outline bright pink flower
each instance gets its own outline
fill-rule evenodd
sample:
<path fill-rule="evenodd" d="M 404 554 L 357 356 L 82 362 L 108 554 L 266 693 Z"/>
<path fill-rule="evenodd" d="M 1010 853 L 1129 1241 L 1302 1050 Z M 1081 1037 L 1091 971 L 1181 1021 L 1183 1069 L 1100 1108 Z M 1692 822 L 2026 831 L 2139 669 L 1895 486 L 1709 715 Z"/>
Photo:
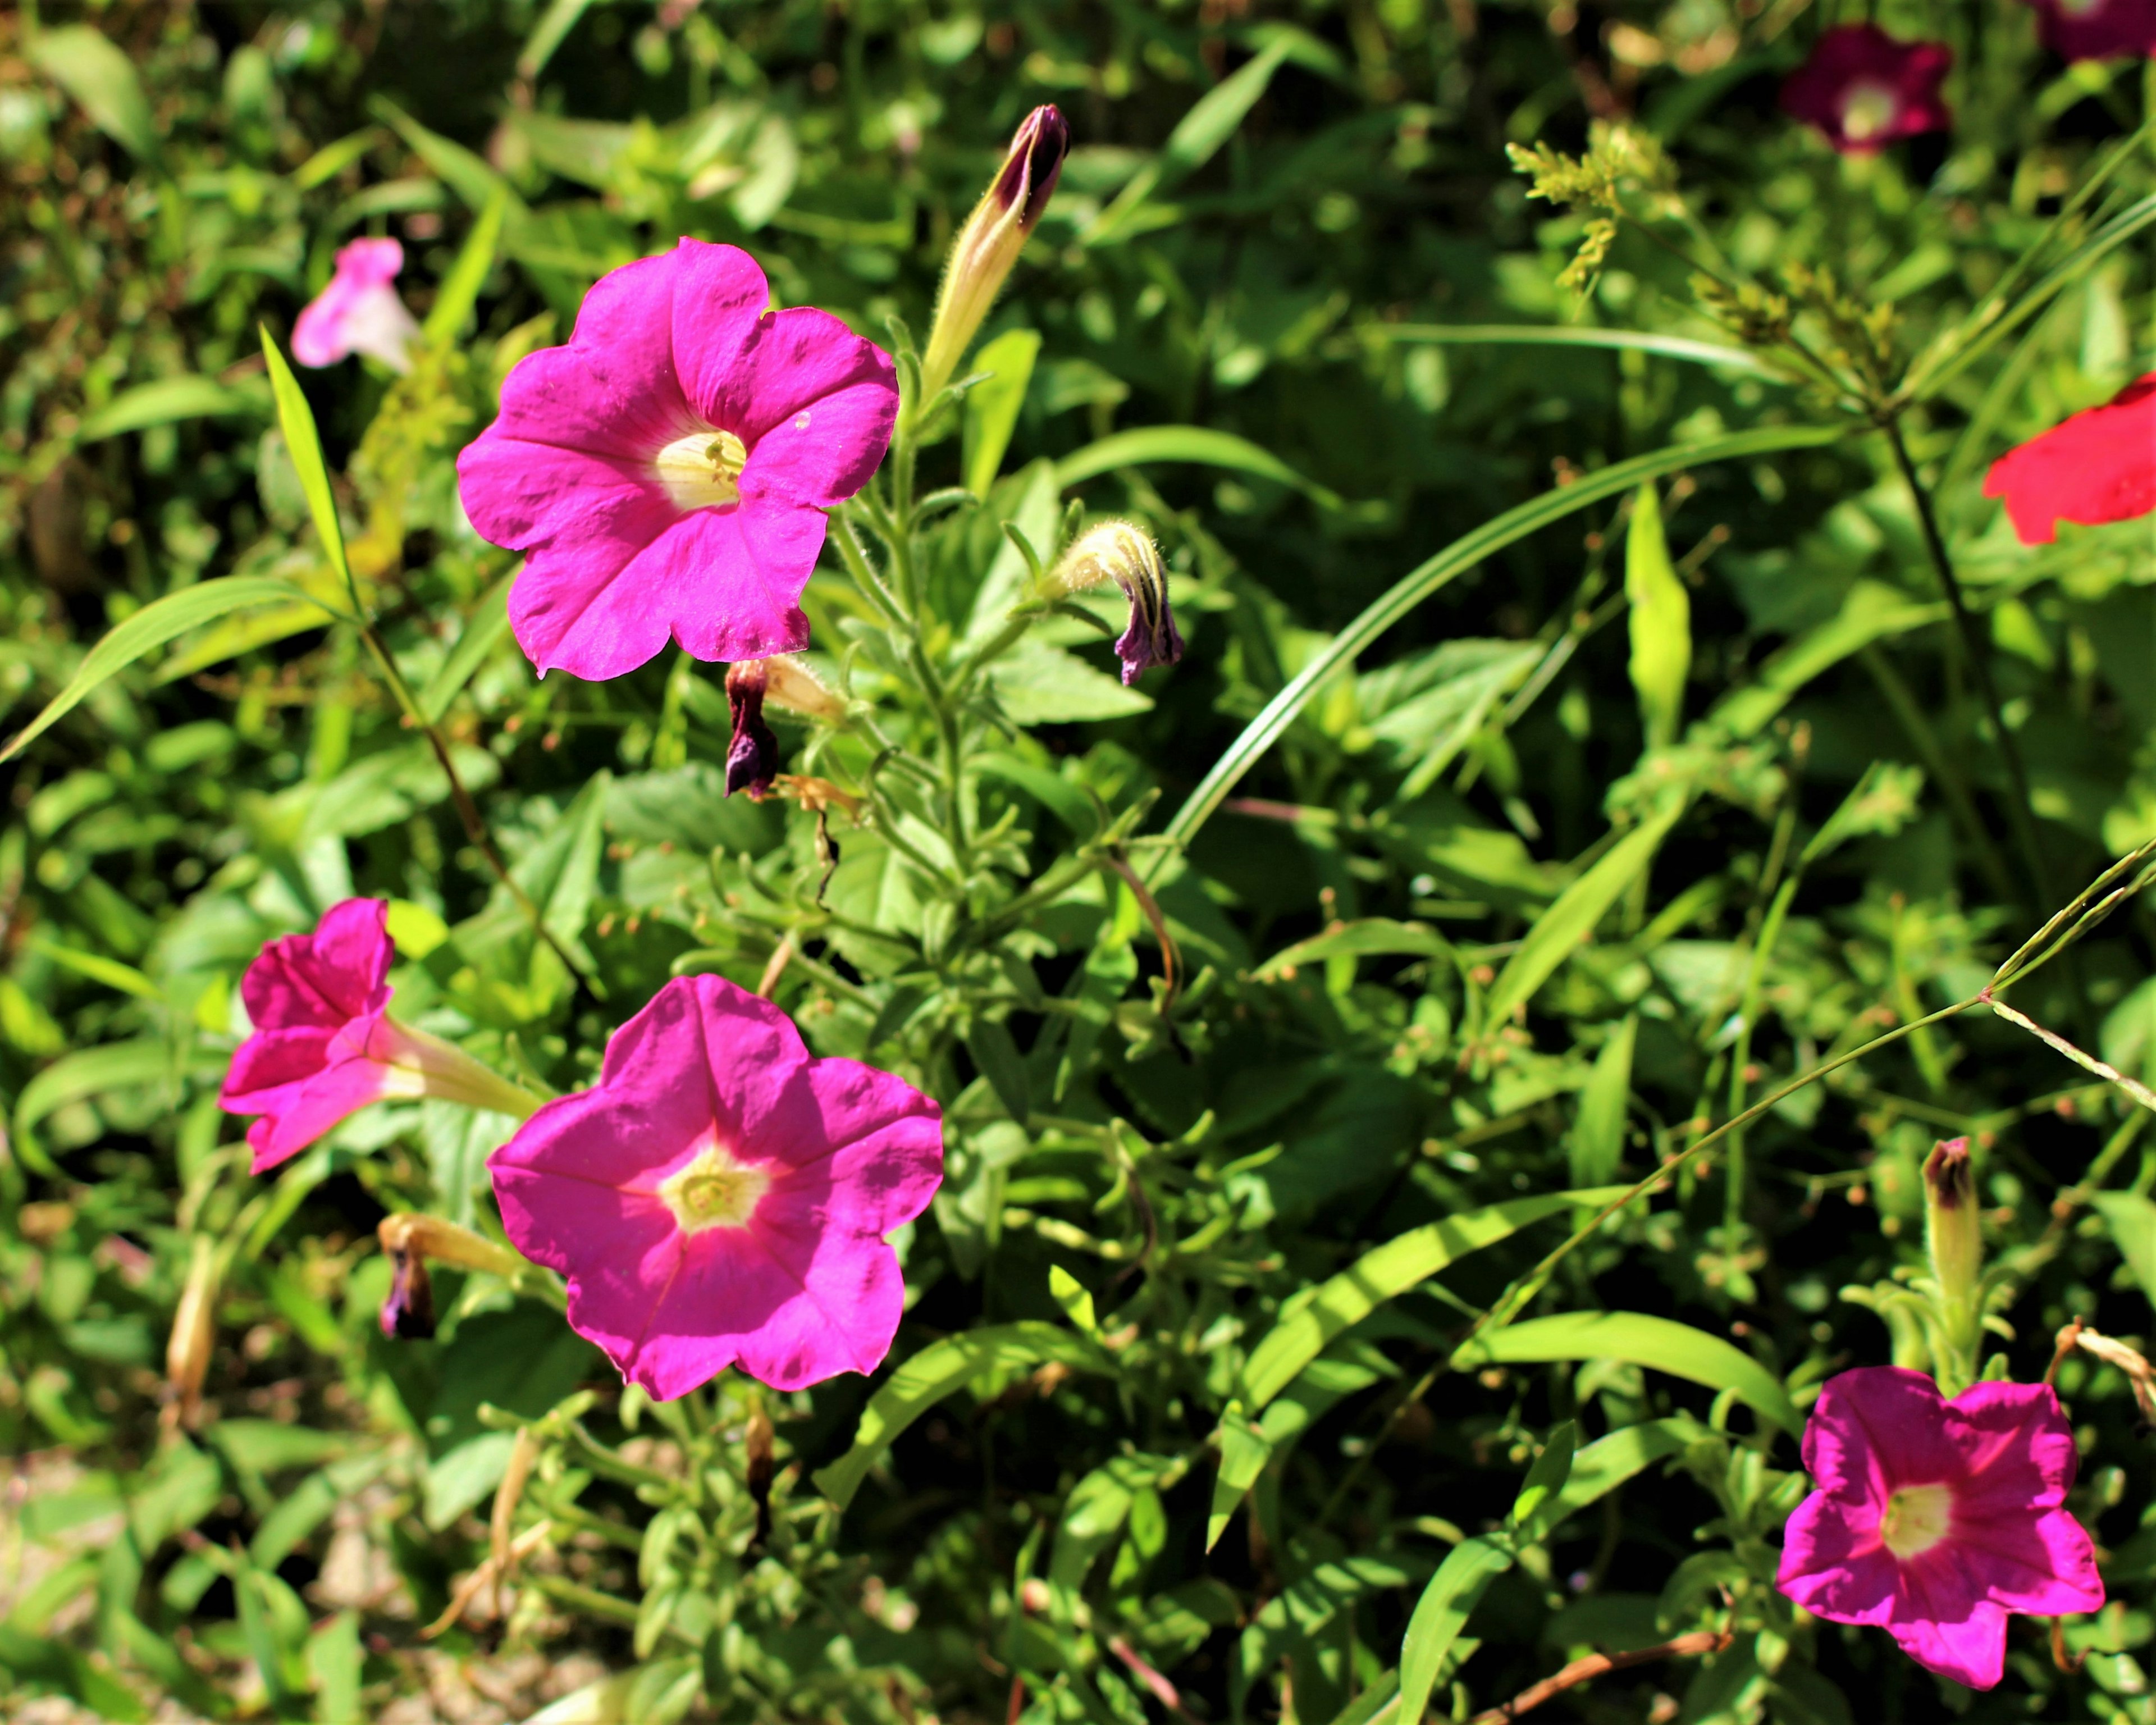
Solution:
<path fill-rule="evenodd" d="M 1984 495 L 2005 500 L 2007 512 L 2022 543 L 2052 543 L 2059 520 L 2093 526 L 2130 519 L 2156 511 L 2156 372 L 2130 385 L 2108 403 L 2074 414 L 2056 427 L 2010 451 L 1992 465 L 1984 481 Z"/>
<path fill-rule="evenodd" d="M 826 535 L 825 513 L 861 488 L 883 458 L 897 408 L 891 358 L 826 312 L 803 307 L 773 312 L 765 275 L 745 251 L 684 238 L 674 251 L 613 270 L 585 298 L 570 344 L 527 356 L 507 377 L 500 417 L 459 458 L 461 494 L 469 518 L 490 542 L 528 553 L 509 601 L 516 638 L 542 675 L 556 665 L 593 681 L 622 675 L 649 660 L 671 638 L 700 660 L 737 661 L 802 649 L 808 628 L 798 604 Z"/>
<path fill-rule="evenodd" d="M 2046 45 L 2070 60 L 2156 55 L 2156 0 L 2029 0 L 2039 14 L 2039 33 Z"/>
<path fill-rule="evenodd" d="M 392 285 L 403 262 L 402 245 L 394 239 L 362 239 L 348 243 L 336 254 L 336 274 L 323 291 L 301 311 L 292 335 L 292 352 L 300 363 L 316 368 L 333 365 L 356 352 L 377 358 L 400 372 L 410 370 L 408 350 L 421 331 Z"/>
<path fill-rule="evenodd" d="M 1897 139 L 1949 128 L 1953 116 L 1939 92 L 1953 59 L 1950 48 L 1938 42 L 1902 43 L 1870 23 L 1834 28 L 1820 35 L 1808 61 L 1783 85 L 1782 105 L 1788 113 L 1820 131 L 1835 150 L 1845 154 L 1872 154 Z"/>
<path fill-rule="evenodd" d="M 531 1099 L 454 1046 L 388 1018 L 385 1009 L 393 992 L 384 980 L 396 951 L 386 929 L 388 903 L 378 900 L 348 900 L 326 911 L 313 935 L 286 936 L 267 943 L 243 978 L 242 995 L 254 1031 L 234 1055 L 219 1101 L 232 1113 L 261 1115 L 247 1131 L 258 1174 L 290 1158 L 357 1110 L 377 1100 L 432 1096 L 521 1117 L 531 1111 Z"/>
<path fill-rule="evenodd" d="M 661 1400 L 680 1396 L 733 1363 L 774 1388 L 793 1390 L 846 1371 L 871 1372 L 888 1351 L 902 1312 L 904 1283 L 886 1235 L 924 1209 L 942 1180 L 942 1129 L 938 1106 L 898 1078 L 846 1059 L 812 1059 L 792 1020 L 778 1008 L 714 975 L 673 979 L 608 1042 L 598 1086 L 545 1105 L 488 1163 L 505 1226 L 518 1250 L 567 1277 L 571 1326 L 603 1348 L 624 1375 Z"/>
<path fill-rule="evenodd" d="M 2050 1387 L 1981 1382 L 1948 1403 L 1926 1374 L 1892 1367 L 1851 1369 L 1828 1381 L 1806 1426 L 1803 1459 L 1819 1486 L 1789 1517 L 1778 1578 L 1779 1590 L 1814 1615 L 1835 1622 L 1885 1626 L 1904 1651 L 1928 1669 L 1978 1690 L 1994 1686 L 2002 1675 L 2007 1614 L 2061 1615 L 2097 1611 L 2106 1599 L 2088 1535 L 2061 1504 L 2076 1470 L 2075 1440 Z"/>

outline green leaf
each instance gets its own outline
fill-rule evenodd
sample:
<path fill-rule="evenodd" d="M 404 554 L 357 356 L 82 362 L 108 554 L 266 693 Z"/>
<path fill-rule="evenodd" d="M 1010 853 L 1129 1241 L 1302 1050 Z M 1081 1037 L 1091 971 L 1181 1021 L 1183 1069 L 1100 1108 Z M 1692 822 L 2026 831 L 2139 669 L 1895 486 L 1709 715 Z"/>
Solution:
<path fill-rule="evenodd" d="M 209 629 L 160 664 L 151 680 L 154 686 L 162 686 L 190 676 L 222 661 L 305 632 L 322 628 L 338 616 L 317 601 L 308 599 L 233 615 Z"/>
<path fill-rule="evenodd" d="M 315 1717 L 319 1725 L 342 1725 L 363 1717 L 361 1704 L 363 1657 L 358 1613 L 349 1609 L 340 1611 L 323 1620 L 309 1635 L 305 1661 L 316 1686 Z"/>
<path fill-rule="evenodd" d="M 89 1710 L 92 1717 L 113 1725 L 128 1725 L 149 1719 L 150 1714 L 136 1692 L 92 1664 L 80 1652 L 60 1643 L 0 1623 L 0 1666 L 18 1681 L 67 1695 Z"/>
<path fill-rule="evenodd" d="M 107 957 L 64 947 L 41 933 L 33 933 L 26 944 L 56 963 L 113 989 L 146 1000 L 159 1001 L 164 998 L 162 991 L 136 968 Z"/>
<path fill-rule="evenodd" d="M 1503 1024 L 1526 1002 L 1592 932 L 1603 916 L 1648 869 L 1658 848 L 1685 811 L 1685 803 L 1677 799 L 1629 834 L 1575 881 L 1539 916 L 1493 984 L 1485 1003 L 1485 1023 L 1492 1027 Z"/>
<path fill-rule="evenodd" d="M 144 163 L 156 165 L 162 161 L 161 141 L 154 116 L 134 66 L 126 54 L 99 31 L 86 24 L 35 31 L 28 41 L 28 54 L 33 65 L 62 87 L 80 106 L 95 125 Z"/>
<path fill-rule="evenodd" d="M 1219 1450 L 1219 1466 L 1209 1512 L 1206 1548 L 1209 1552 L 1217 1543 L 1229 1521 L 1270 1459 L 1275 1447 L 1261 1430 L 1243 1415 L 1239 1404 L 1232 1404 L 1221 1418 L 1214 1436 Z"/>
<path fill-rule="evenodd" d="M 58 1173 L 34 1138 L 32 1128 L 64 1105 L 116 1090 L 169 1084 L 173 1075 L 172 1051 L 161 1038 L 146 1037 L 71 1052 L 35 1074 L 23 1087 L 14 1105 L 16 1148 L 25 1162 L 49 1176 Z"/>
<path fill-rule="evenodd" d="M 1604 1042 L 1582 1093 L 1568 1148 L 1570 1173 L 1574 1186 L 1595 1185 L 1614 1178 L 1621 1158 L 1639 1019 L 1637 1013 L 1623 1020 Z"/>
<path fill-rule="evenodd" d="M 1347 923 L 1285 947 L 1253 973 L 1254 980 L 1274 981 L 1289 969 L 1342 956 L 1409 956 L 1448 958 L 1455 951 L 1450 942 L 1429 925 L 1374 917 Z"/>
<path fill-rule="evenodd" d="M 1312 658 L 1246 726 L 1190 795 L 1165 830 L 1169 839 L 1186 845 L 1248 771 L 1281 735 L 1320 688 L 1422 602 L 1507 546 L 1603 499 L 1681 469 L 1830 444 L 1848 434 L 1845 428 L 1774 426 L 1670 448 L 1613 465 L 1510 510 L 1454 542 L 1404 577 Z"/>
<path fill-rule="evenodd" d="M 1758 733 L 1806 684 L 1844 659 L 1876 641 L 1943 620 L 1950 610 L 1946 601 L 1919 601 L 1883 583 L 1866 579 L 1854 584 L 1836 616 L 1782 648 L 1768 660 L 1752 684 L 1724 697 L 1701 723 L 1711 732 L 1732 739 L 1748 738 Z"/>
<path fill-rule="evenodd" d="M 444 281 L 423 328 L 427 340 L 436 344 L 450 342 L 459 335 L 476 304 L 478 295 L 497 255 L 511 194 L 505 186 L 495 189 L 486 200 L 450 271 Z"/>
<path fill-rule="evenodd" d="M 1405 1632 L 1399 1664 L 1399 1708 L 1392 1725 L 1418 1725 L 1446 1657 L 1489 1583 L 1512 1565 L 1513 1552 L 1493 1538 L 1485 1536 L 1466 1540 L 1452 1549 L 1424 1590 Z"/>
<path fill-rule="evenodd" d="M 1578 1447 L 1578 1429 L 1574 1421 L 1560 1422 L 1534 1463 L 1508 1515 L 1509 1524 L 1522 1543 L 1532 1543 L 1555 1524 L 1540 1514 L 1547 1503 L 1553 1513 L 1562 1507 L 1562 1498 L 1556 1498 L 1568 1481 Z"/>
<path fill-rule="evenodd" d="M 1059 485 L 1066 490 L 1099 475 L 1148 463 L 1187 463 L 1239 471 L 1299 490 L 1325 507 L 1337 510 L 1352 506 L 1337 493 L 1311 480 L 1258 444 L 1229 433 L 1198 426 L 1159 424 L 1118 432 L 1083 447 L 1055 464 Z"/>
<path fill-rule="evenodd" d="M 416 699 L 422 714 L 429 724 L 439 723 L 454 701 L 510 629 L 506 599 L 518 572 L 512 571 L 491 586 L 473 608 L 455 645 Z"/>
<path fill-rule="evenodd" d="M 433 172 L 474 211 L 482 211 L 499 195 L 505 199 L 509 217 L 514 220 L 527 214 L 524 203 L 482 157 L 427 129 L 388 98 L 377 93 L 368 100 L 369 112 L 393 128 Z"/>
<path fill-rule="evenodd" d="M 264 326 L 259 331 L 281 430 L 327 561 L 358 607 L 331 486 L 312 411 L 293 372 Z"/>
<path fill-rule="evenodd" d="M 1692 652 L 1689 598 L 1670 557 L 1656 488 L 1650 482 L 1639 487 L 1627 535 L 1625 588 L 1630 606 L 1630 676 L 1640 705 L 1647 747 L 1664 747 L 1676 741 Z"/>
<path fill-rule="evenodd" d="M 1082 234 L 1084 244 L 1111 244 L 1130 236 L 1141 208 L 1158 192 L 1167 191 L 1211 158 L 1230 137 L 1264 92 L 1276 70 L 1295 45 L 1285 33 L 1194 104 L 1174 128 L 1160 152 L 1141 168 Z"/>
<path fill-rule="evenodd" d="M 883 1384 L 862 1414 L 853 1445 L 844 1456 L 813 1476 L 818 1486 L 843 1509 L 891 1443 L 929 1407 L 977 1378 L 989 1373 L 1018 1370 L 1054 1360 L 1075 1369 L 1113 1374 L 1108 1358 L 1086 1339 L 1050 1323 L 1024 1322 L 980 1329 L 944 1338 L 915 1354 Z"/>
<path fill-rule="evenodd" d="M 305 597 L 290 583 L 264 576 L 228 576 L 199 583 L 151 602 L 117 625 L 90 650 L 61 691 L 0 752 L 0 762 L 13 758 L 111 675 L 185 632 L 246 606 Z"/>
<path fill-rule="evenodd" d="M 998 475 L 1015 429 L 1042 341 L 1038 331 L 1014 327 L 985 345 L 975 356 L 969 369 L 991 374 L 972 388 L 965 398 L 962 437 L 962 470 L 965 485 L 977 497 L 986 497 Z"/>
<path fill-rule="evenodd" d="M 1429 1572 L 1429 1559 L 1412 1553 L 1348 1557 L 1320 1563 L 1260 1609 L 1239 1641 L 1235 1667 L 1230 1674 L 1230 1718 L 1239 1720 L 1245 1717 L 1245 1701 L 1250 1688 L 1295 1646 L 1306 1642 L 1361 1599 L 1413 1584 Z"/>
<path fill-rule="evenodd" d="M 203 417 L 252 417 L 262 414 L 265 404 L 258 393 L 228 387 L 208 377 L 184 373 L 140 384 L 123 391 L 84 418 L 75 434 L 78 444 L 86 444 L 127 432 Z"/>
<path fill-rule="evenodd" d="M 1455 1368 L 1472 1369 L 1488 1363 L 1523 1363 L 1609 1358 L 1639 1364 L 1715 1389 L 1730 1390 L 1764 1420 L 1794 1437 L 1801 1433 L 1803 1422 L 1783 1384 L 1754 1358 L 1727 1342 L 1672 1320 L 1634 1312 L 1572 1312 L 1527 1321 L 1476 1337 L 1454 1354 Z"/>
<path fill-rule="evenodd" d="M 2156 1307 L 2156 1202 L 2137 1192 L 2118 1191 L 2094 1194 L 2089 1201 L 2103 1219 L 2128 1268 L 2153 1307 Z"/>
<path fill-rule="evenodd" d="M 1369 340 L 1409 344 L 1424 343 L 1481 347 L 1513 343 L 1635 351 L 1710 365 L 1724 366 L 1777 378 L 1780 376 L 1751 352 L 1723 344 L 1643 331 L 1575 326 L 1522 325 L 1460 325 L 1377 324 L 1358 331 Z"/>
<path fill-rule="evenodd" d="M 1152 710 L 1152 698 L 1090 665 L 1075 654 L 1035 639 L 1027 639 L 992 666 L 986 676 L 1006 717 L 1019 726 L 1105 721 Z"/>

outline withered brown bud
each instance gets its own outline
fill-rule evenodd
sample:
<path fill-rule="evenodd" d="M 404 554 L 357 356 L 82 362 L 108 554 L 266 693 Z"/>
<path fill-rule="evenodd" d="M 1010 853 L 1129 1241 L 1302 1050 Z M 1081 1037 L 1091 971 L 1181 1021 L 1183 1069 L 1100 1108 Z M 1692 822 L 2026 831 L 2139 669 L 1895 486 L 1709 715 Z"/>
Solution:
<path fill-rule="evenodd" d="M 1966 1136 L 1937 1142 L 1922 1168 L 1929 1201 L 1941 1209 L 1953 1209 L 1974 1202 L 1973 1165 L 1970 1158 L 1970 1140 Z"/>
<path fill-rule="evenodd" d="M 395 1340 L 430 1340 L 436 1334 L 436 1319 L 430 1279 L 423 1257 L 414 1250 L 393 1250 L 389 1253 L 392 1266 L 392 1285 L 380 1312 L 380 1323 L 384 1336 Z"/>
<path fill-rule="evenodd" d="M 729 796 L 737 790 L 746 791 L 752 800 L 761 800 L 769 789 L 778 766 L 778 741 L 762 715 L 768 678 L 764 660 L 740 661 L 729 666 L 724 682 L 733 727 L 726 760 L 724 789 Z"/>

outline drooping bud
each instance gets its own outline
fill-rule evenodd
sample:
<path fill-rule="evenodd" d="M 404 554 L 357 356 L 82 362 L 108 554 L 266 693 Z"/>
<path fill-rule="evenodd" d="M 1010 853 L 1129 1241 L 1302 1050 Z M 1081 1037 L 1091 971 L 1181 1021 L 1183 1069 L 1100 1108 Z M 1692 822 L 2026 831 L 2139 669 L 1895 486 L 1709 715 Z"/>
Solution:
<path fill-rule="evenodd" d="M 950 253 L 921 367 L 921 406 L 932 403 L 952 376 L 1054 191 L 1070 141 L 1068 126 L 1057 107 L 1046 104 L 1032 110 L 1014 134 L 1004 162 L 956 239 Z"/>
<path fill-rule="evenodd" d="M 437 1325 L 430 1280 L 423 1258 L 409 1250 L 392 1250 L 388 1254 L 392 1266 L 392 1285 L 379 1316 L 382 1334 L 393 1340 L 430 1340 L 435 1336 Z"/>
<path fill-rule="evenodd" d="M 1077 538 L 1045 578 L 1041 595 L 1051 602 L 1113 579 L 1132 605 L 1128 627 L 1115 644 L 1125 685 L 1132 685 L 1143 671 L 1157 665 L 1172 665 L 1181 658 L 1185 647 L 1173 619 L 1167 568 L 1157 546 L 1142 529 L 1127 521 L 1115 520 L 1099 524 Z"/>
<path fill-rule="evenodd" d="M 724 792 L 729 797 L 737 790 L 745 790 L 752 800 L 760 801 L 768 791 L 778 765 L 778 741 L 762 716 L 762 706 L 768 686 L 767 660 L 741 661 L 728 666 L 725 684 L 732 727 L 725 772 Z"/>
<path fill-rule="evenodd" d="M 396 1339 L 431 1339 L 435 1325 L 431 1284 L 425 1264 L 429 1260 L 465 1270 L 493 1274 L 511 1281 L 520 1280 L 531 1267 L 517 1253 L 459 1224 L 423 1213 L 398 1213 L 384 1217 L 377 1225 L 377 1239 L 392 1261 L 392 1288 L 379 1316 L 384 1334 Z"/>
<path fill-rule="evenodd" d="M 760 1394 L 752 1403 L 745 1433 L 744 1478 L 757 1513 L 752 1546 L 761 1546 L 768 1540 L 772 1522 L 769 1502 L 775 1467 L 775 1430 Z"/>

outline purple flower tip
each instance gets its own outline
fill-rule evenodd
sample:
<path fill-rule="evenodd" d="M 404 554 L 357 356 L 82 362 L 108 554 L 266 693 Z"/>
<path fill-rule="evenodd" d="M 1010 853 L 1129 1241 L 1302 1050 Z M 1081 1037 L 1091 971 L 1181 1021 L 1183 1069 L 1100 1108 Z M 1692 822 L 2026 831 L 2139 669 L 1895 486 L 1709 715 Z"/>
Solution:
<path fill-rule="evenodd" d="M 771 788 L 778 764 L 778 740 L 762 715 L 767 684 L 767 667 L 762 660 L 751 660 L 729 666 L 725 681 L 732 728 L 726 768 L 724 791 L 728 797 L 738 790 L 746 791 L 752 800 L 760 801 Z"/>
<path fill-rule="evenodd" d="M 1929 1377 L 1903 1368 L 1851 1369 L 1828 1380 L 1811 1414 L 1802 1445 L 1804 1464 L 1819 1486 L 1789 1517 L 1778 1578 L 1779 1590 L 1804 1609 L 1834 1622 L 1883 1626 L 1918 1664 L 1972 1688 L 1990 1689 L 2002 1676 L 2007 1615 L 2057 1615 L 2097 1611 L 2106 1599 L 2088 1534 L 2063 1506 L 2078 1459 L 2072 1434 L 2050 1387 L 1980 1382 L 1948 1403 Z"/>
<path fill-rule="evenodd" d="M 1005 162 L 991 189 L 998 208 L 1006 212 L 1022 203 L 1019 227 L 1029 233 L 1051 198 L 1070 143 L 1067 121 L 1054 105 L 1043 105 L 1032 111 L 1015 132 Z"/>

